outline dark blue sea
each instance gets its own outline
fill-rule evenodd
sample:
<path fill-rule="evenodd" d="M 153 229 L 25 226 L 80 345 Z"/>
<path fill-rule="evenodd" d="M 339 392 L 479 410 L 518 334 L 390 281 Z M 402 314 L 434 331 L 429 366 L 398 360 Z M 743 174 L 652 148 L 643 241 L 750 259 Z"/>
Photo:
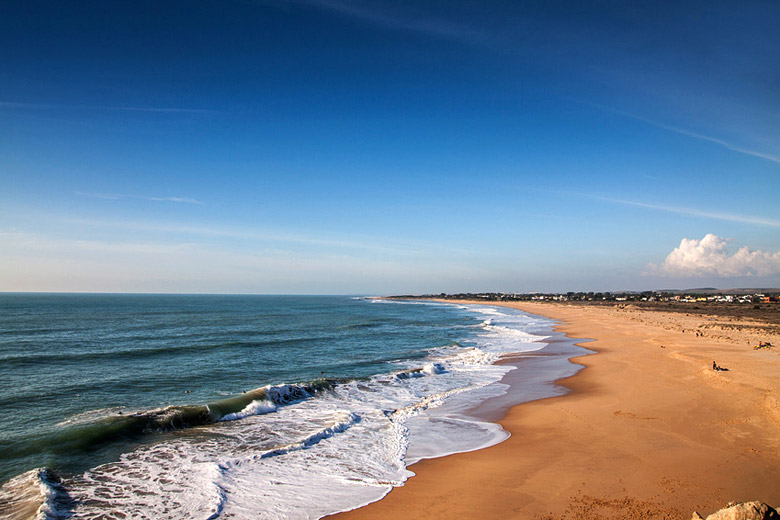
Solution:
<path fill-rule="evenodd" d="M 499 426 L 459 413 L 465 406 L 506 392 L 501 380 L 511 366 L 494 364 L 501 356 L 543 349 L 553 322 L 510 309 L 475 305 L 388 301 L 338 296 L 110 295 L 83 294 L 0 294 L 0 483 L 0 518 L 27 518 L 31 507 L 39 518 L 315 518 L 375 501 L 412 474 L 406 466 L 422 458 L 481 448 L 502 441 L 507 435 Z"/>

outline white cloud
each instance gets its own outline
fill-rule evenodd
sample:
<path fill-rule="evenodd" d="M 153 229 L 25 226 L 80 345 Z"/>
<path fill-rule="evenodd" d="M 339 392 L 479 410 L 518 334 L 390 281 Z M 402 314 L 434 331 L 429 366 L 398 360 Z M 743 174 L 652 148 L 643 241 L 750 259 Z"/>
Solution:
<path fill-rule="evenodd" d="M 752 251 L 746 246 L 742 247 L 732 254 L 726 249 L 731 239 L 725 239 L 713 234 L 707 234 L 700 240 L 683 238 L 679 246 L 672 251 L 661 265 L 649 264 L 650 271 L 671 276 L 715 276 L 728 277 L 751 276 L 763 276 L 780 274 L 780 251 L 773 253 L 756 250 Z"/>

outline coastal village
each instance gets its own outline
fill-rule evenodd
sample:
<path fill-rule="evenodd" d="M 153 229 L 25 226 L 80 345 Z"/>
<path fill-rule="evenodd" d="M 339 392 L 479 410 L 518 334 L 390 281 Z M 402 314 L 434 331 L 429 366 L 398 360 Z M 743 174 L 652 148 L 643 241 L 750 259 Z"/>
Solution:
<path fill-rule="evenodd" d="M 568 301 L 585 302 L 657 302 L 684 303 L 726 303 L 749 304 L 780 304 L 780 289 L 741 290 L 719 291 L 712 289 L 702 289 L 685 291 L 669 290 L 634 292 L 589 292 L 539 293 L 535 292 L 523 293 L 515 293 L 493 292 L 425 295 L 413 297 L 445 299 L 500 301 L 555 301 L 564 302 Z M 395 297 L 400 298 L 412 297 L 407 295 Z"/>

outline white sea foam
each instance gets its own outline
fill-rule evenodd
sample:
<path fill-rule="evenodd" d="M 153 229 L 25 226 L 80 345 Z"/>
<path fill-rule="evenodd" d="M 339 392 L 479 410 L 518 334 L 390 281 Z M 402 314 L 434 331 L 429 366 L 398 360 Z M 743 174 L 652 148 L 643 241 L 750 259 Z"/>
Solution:
<path fill-rule="evenodd" d="M 442 363 L 431 363 L 424 366 L 422 370 L 426 375 L 430 375 L 441 374 L 446 372 L 446 368 L 444 367 Z"/>
<path fill-rule="evenodd" d="M 407 426 L 410 431 L 410 444 L 405 458 L 406 464 L 413 464 L 422 459 L 433 458 L 480 449 L 494 445 L 508 438 L 509 434 L 498 424 L 475 420 L 465 417 L 448 415 L 440 416 L 434 412 L 430 411 L 424 414 L 410 418 L 407 422 Z"/>
<path fill-rule="evenodd" d="M 253 401 L 243 409 L 238 412 L 227 414 L 221 418 L 221 421 L 231 421 L 245 418 L 252 415 L 260 415 L 277 411 L 278 406 L 274 402 L 266 400 L 257 400 Z"/>
<path fill-rule="evenodd" d="M 465 346 L 454 343 L 430 349 L 427 361 L 398 361 L 397 371 L 337 385 L 310 398 L 301 398 L 301 385 L 266 386 L 268 400 L 257 399 L 238 412 L 226 415 L 220 424 L 172 433 L 168 440 L 122 455 L 118 461 L 99 466 L 67 482 L 68 492 L 75 500 L 74 518 L 120 518 L 119 511 L 136 518 L 257 519 L 316 518 L 376 501 L 412 475 L 406 466 L 421 459 L 483 448 L 509 436 L 500 426 L 465 416 L 461 412 L 477 401 L 506 392 L 506 386 L 498 382 L 513 367 L 494 363 L 504 354 L 542 349 L 544 337 L 526 331 L 542 327 L 545 322 L 505 309 L 469 305 L 465 310 L 487 318 L 482 322 L 475 342 Z"/>

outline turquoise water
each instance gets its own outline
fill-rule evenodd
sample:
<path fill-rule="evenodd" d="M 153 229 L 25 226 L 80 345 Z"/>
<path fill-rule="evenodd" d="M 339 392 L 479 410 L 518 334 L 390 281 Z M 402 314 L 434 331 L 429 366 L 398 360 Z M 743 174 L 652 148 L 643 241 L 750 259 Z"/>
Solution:
<path fill-rule="evenodd" d="M 424 424 L 427 411 L 455 397 L 503 391 L 495 384 L 509 368 L 492 365 L 502 353 L 539 349 L 551 323 L 513 311 L 474 306 L 380 302 L 349 297 L 160 295 L 2 294 L 0 298 L 0 415 L 0 482 L 30 472 L 58 491 L 50 494 L 47 517 L 99 518 L 130 513 L 137 518 L 154 518 L 163 503 L 170 518 L 219 517 L 313 518 L 375 500 L 408 477 L 415 445 L 451 443 L 444 451 L 460 451 L 499 441 L 499 427 L 455 417 Z M 306 493 L 267 485 L 255 490 L 258 482 L 295 482 L 306 476 Z M 274 503 L 255 506 L 261 494 Z"/>

